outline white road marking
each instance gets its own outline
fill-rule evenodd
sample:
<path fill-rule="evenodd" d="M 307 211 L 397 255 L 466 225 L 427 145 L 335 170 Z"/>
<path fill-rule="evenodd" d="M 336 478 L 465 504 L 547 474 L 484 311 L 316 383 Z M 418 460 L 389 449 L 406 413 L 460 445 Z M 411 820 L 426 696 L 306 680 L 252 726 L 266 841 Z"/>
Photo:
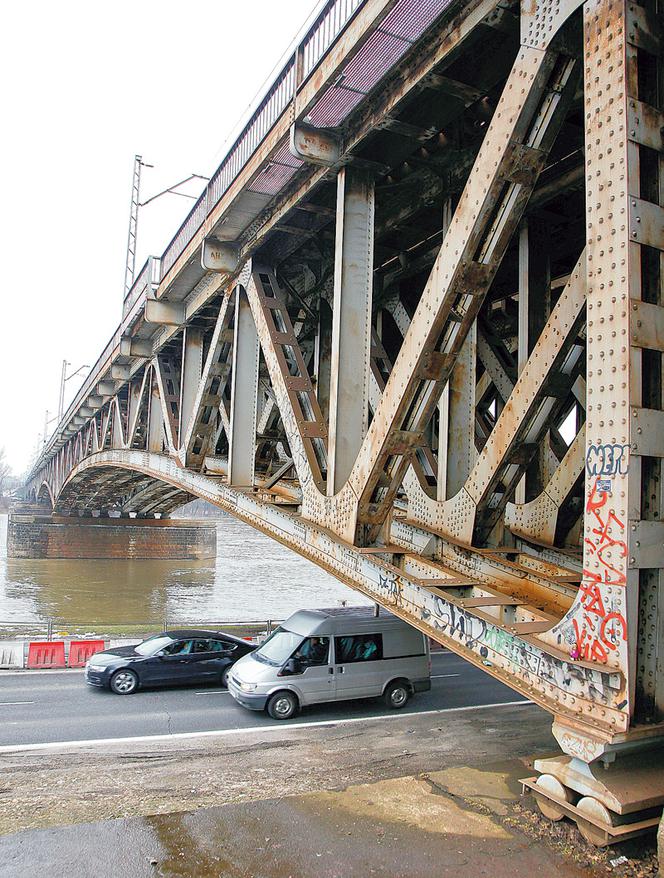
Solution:
<path fill-rule="evenodd" d="M 534 704 L 529 699 L 480 705 L 405 713 L 395 712 L 390 714 L 365 717 L 356 717 L 339 720 L 317 721 L 283 724 L 277 721 L 273 724 L 231 729 L 141 736 L 135 736 L 17 745 L 8 745 L 0 746 L 0 753 L 17 753 L 30 751 L 105 746 L 112 744 L 144 743 L 149 742 L 182 740 L 198 738 L 219 738 L 258 732 L 264 733 L 316 727 L 331 727 L 366 722 L 432 715 L 438 715 L 500 708 L 510 706 L 529 706 Z"/>
<path fill-rule="evenodd" d="M 11 705 L 34 704 L 37 702 L 33 701 L 10 701 L 8 702 L 0 702 L 0 706 Z"/>

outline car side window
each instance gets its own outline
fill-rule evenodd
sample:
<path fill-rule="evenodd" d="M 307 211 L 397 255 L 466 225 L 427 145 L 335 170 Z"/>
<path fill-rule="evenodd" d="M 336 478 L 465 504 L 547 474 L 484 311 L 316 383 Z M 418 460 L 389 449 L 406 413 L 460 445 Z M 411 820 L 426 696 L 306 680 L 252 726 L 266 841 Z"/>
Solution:
<path fill-rule="evenodd" d="M 335 659 L 337 664 L 344 664 L 367 661 L 375 661 L 383 658 L 383 647 L 382 634 L 364 634 L 360 635 L 335 637 Z"/>
<path fill-rule="evenodd" d="M 161 652 L 161 654 L 170 656 L 175 655 L 188 655 L 192 650 L 193 640 L 179 640 L 181 641 L 176 641 L 164 648 Z"/>
<path fill-rule="evenodd" d="M 215 642 L 208 639 L 197 639 L 193 641 L 193 653 L 205 653 L 213 651 L 212 644 Z"/>
<path fill-rule="evenodd" d="M 210 651 L 215 652 L 222 652 L 226 653 L 231 652 L 237 645 L 224 641 L 218 640 L 210 640 Z"/>

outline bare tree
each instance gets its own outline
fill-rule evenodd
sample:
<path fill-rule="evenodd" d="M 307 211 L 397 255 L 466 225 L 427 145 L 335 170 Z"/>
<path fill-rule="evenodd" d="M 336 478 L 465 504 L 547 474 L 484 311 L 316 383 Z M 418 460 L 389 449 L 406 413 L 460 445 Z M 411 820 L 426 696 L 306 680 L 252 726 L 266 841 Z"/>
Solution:
<path fill-rule="evenodd" d="M 10 479 L 11 475 L 11 467 L 6 460 L 6 455 L 4 447 L 0 447 L 0 497 L 3 496 L 7 483 Z"/>

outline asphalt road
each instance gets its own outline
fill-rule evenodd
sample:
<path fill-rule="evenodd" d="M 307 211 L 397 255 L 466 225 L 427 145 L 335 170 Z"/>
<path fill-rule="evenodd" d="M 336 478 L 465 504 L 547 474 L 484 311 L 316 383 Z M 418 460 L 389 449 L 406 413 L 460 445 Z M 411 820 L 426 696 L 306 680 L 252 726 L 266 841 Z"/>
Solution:
<path fill-rule="evenodd" d="M 236 704 L 226 691 L 217 687 L 196 687 L 147 690 L 128 696 L 120 696 L 86 685 L 82 671 L 17 673 L 0 673 L 0 746 L 13 746 L 228 730 L 252 729 L 276 725 L 266 714 L 247 710 Z M 523 700 L 516 693 L 452 653 L 445 652 L 432 654 L 432 690 L 416 695 L 401 713 L 415 713 L 463 708 Z M 305 709 L 293 720 L 276 724 L 312 723 L 393 716 L 395 712 L 386 709 L 381 700 L 373 699 L 317 706 Z"/>

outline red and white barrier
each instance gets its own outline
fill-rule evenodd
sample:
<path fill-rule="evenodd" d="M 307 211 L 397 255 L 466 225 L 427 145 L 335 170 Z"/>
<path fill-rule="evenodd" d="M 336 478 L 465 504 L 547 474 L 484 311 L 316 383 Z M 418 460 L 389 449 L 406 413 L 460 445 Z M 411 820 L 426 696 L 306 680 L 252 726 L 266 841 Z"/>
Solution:
<path fill-rule="evenodd" d="M 63 668 L 66 666 L 65 659 L 65 646 L 64 641 L 34 641 L 29 643 L 28 648 L 28 652 L 27 667 L 33 669 L 58 668 Z"/>
<path fill-rule="evenodd" d="M 106 642 L 102 639 L 96 640 L 73 640 L 69 642 L 68 658 L 67 665 L 70 668 L 78 668 L 83 667 L 89 658 L 96 653 L 103 651 L 106 646 Z"/>

